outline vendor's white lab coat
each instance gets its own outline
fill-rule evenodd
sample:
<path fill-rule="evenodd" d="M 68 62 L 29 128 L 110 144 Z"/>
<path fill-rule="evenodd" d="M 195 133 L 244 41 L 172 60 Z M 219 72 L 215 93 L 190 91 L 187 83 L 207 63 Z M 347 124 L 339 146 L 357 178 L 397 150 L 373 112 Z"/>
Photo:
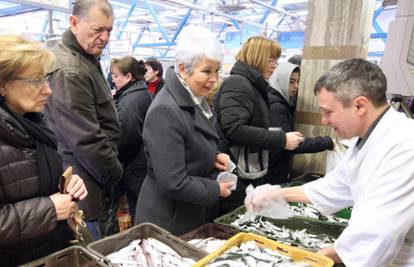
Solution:
<path fill-rule="evenodd" d="M 366 142 L 360 150 L 354 145 L 349 148 L 343 160 L 337 167 L 323 178 L 304 185 L 304 191 L 308 198 L 325 214 L 330 214 L 348 206 L 353 206 L 352 216 L 348 226 L 334 244 L 335 249 L 346 266 L 355 267 L 400 266 L 414 266 L 414 139 L 414 120 L 406 118 L 403 114 L 390 108 L 379 121 Z"/>

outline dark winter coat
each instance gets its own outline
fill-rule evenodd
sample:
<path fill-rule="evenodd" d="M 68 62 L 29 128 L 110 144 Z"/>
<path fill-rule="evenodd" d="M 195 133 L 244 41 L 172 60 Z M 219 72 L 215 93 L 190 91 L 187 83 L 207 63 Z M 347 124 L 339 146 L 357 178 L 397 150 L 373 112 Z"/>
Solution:
<path fill-rule="evenodd" d="M 149 222 L 155 223 L 176 235 L 180 235 L 211 221 L 212 209 L 219 199 L 219 185 L 215 178 L 215 160 L 217 152 L 217 144 L 219 139 L 213 122 L 206 118 L 200 108 L 196 106 L 189 93 L 180 82 L 172 68 L 167 70 L 165 86 L 154 99 L 147 113 L 143 131 L 145 150 L 148 162 L 148 172 L 141 189 L 137 203 L 136 223 Z"/>
<path fill-rule="evenodd" d="M 284 132 L 270 131 L 268 129 L 270 125 L 268 93 L 269 89 L 269 84 L 256 69 L 249 65 L 239 61 L 236 62 L 231 71 L 231 75 L 224 80 L 215 99 L 214 108 L 217 114 L 218 120 L 225 138 L 229 141 L 229 146 L 236 145 L 249 147 L 256 150 L 262 149 L 280 151 L 284 148 L 286 139 Z"/>
<path fill-rule="evenodd" d="M 270 119 L 270 127 L 280 128 L 285 132 L 290 132 L 294 131 L 294 115 L 296 107 L 296 101 L 291 101 L 288 92 L 290 78 L 293 70 L 300 67 L 293 64 L 282 61 L 270 79 L 270 84 L 276 86 L 269 91 L 269 99 L 271 112 Z M 294 150 L 289 151 L 285 150 L 279 152 L 275 151 L 270 151 L 269 162 L 269 167 L 267 175 L 267 182 L 273 184 L 282 184 L 291 181 L 290 173 L 291 169 L 293 154 L 314 153 L 333 149 L 333 140 L 328 136 L 320 137 L 308 137 Z"/>
<path fill-rule="evenodd" d="M 58 192 L 58 175 L 52 183 L 49 189 L 41 186 L 35 145 L 32 138 L 25 130 L 20 123 L 0 106 L 0 236 L 0 266 L 15 266 L 47 255 L 68 245 L 68 240 L 73 237 L 66 221 L 58 222 L 55 207 L 49 196 Z M 60 164 L 57 169 L 62 169 Z"/>
<path fill-rule="evenodd" d="M 144 80 L 138 80 L 130 83 L 118 90 L 114 96 L 115 105 L 117 109 L 121 131 L 121 135 L 118 148 L 119 154 L 119 158 L 124 168 L 123 179 L 123 184 L 129 192 L 133 193 L 137 197 L 142 183 L 145 177 L 147 165 L 143 146 L 142 133 L 145 117 L 152 100 L 151 96 L 147 90 L 147 86 Z"/>
<path fill-rule="evenodd" d="M 72 32 L 68 30 L 63 35 L 62 39 L 53 49 L 57 59 L 53 68 L 52 75 L 49 81 L 53 92 L 49 98 L 45 110 L 46 117 L 50 127 L 56 135 L 58 142 L 58 149 L 63 159 L 65 167 L 71 165 L 75 173 L 82 177 L 88 190 L 88 196 L 78 204 L 84 212 L 87 221 L 97 220 L 102 214 L 104 199 L 104 192 L 105 186 L 110 187 L 118 183 L 122 176 L 122 168 L 117 156 L 119 134 L 120 130 L 117 116 L 109 86 L 103 74 L 98 60 L 84 51 L 77 42 Z"/>
<path fill-rule="evenodd" d="M 245 189 L 248 184 L 252 183 L 257 186 L 264 183 L 268 162 L 267 155 L 268 151 L 280 151 L 284 149 L 286 140 L 285 133 L 281 131 L 270 131 L 270 111 L 268 98 L 269 84 L 263 77 L 261 73 L 251 66 L 237 60 L 231 71 L 231 75 L 224 80 L 214 100 L 214 109 L 217 114 L 217 127 L 221 137 L 220 146 L 220 151 L 225 152 L 231 155 L 232 159 L 238 166 L 237 174 L 239 178 L 236 190 L 232 192 L 231 196 L 224 199 L 220 199 L 219 212 L 221 214 L 228 212 L 242 205 L 245 197 Z M 253 180 L 249 179 L 242 179 L 240 169 L 240 157 L 247 158 L 250 162 L 254 162 L 254 168 L 259 170 L 257 177 Z M 235 155 L 228 150 L 235 146 L 244 148 L 248 152 Z M 252 160 L 255 156 L 259 160 Z"/>

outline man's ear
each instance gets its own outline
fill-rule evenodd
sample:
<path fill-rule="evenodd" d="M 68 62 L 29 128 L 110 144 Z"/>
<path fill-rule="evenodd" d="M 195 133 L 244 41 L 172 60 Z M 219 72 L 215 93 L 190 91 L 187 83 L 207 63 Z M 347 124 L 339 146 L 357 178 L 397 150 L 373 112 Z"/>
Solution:
<path fill-rule="evenodd" d="M 353 100 L 353 105 L 357 113 L 363 115 L 361 114 L 365 114 L 367 112 L 369 104 L 369 100 L 364 96 L 359 96 Z"/>
<path fill-rule="evenodd" d="M 70 29 L 71 27 L 72 32 L 76 32 L 78 30 L 76 30 L 78 26 L 79 21 L 77 17 L 72 15 L 70 15 L 69 19 L 70 25 Z"/>

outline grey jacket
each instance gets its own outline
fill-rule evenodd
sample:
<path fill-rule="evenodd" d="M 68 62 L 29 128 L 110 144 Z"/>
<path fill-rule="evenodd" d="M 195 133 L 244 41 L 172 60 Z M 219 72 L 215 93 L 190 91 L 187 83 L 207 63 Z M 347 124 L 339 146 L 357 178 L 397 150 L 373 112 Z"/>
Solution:
<path fill-rule="evenodd" d="M 53 49 L 57 59 L 50 80 L 50 86 L 53 92 L 46 106 L 45 113 L 50 127 L 56 135 L 58 142 L 58 149 L 63 159 L 65 167 L 72 164 L 75 173 L 79 174 L 84 179 L 89 195 L 80 203 L 80 207 L 84 212 L 87 220 L 98 220 L 103 199 L 103 191 L 105 186 L 111 186 L 120 180 L 123 171 L 117 156 L 117 146 L 120 130 L 116 112 L 109 87 L 100 67 L 99 61 L 94 57 L 88 54 L 80 47 L 71 31 L 67 30 L 63 35 L 62 39 Z"/>
<path fill-rule="evenodd" d="M 157 94 L 148 111 L 144 125 L 143 135 L 148 165 L 147 175 L 141 189 L 137 203 L 136 223 L 151 222 L 161 226 L 177 236 L 204 224 L 210 220 L 219 199 L 219 185 L 216 180 L 214 163 L 217 152 L 217 144 L 219 139 L 212 121 L 208 120 L 194 103 L 189 94 L 178 79 L 172 68 L 167 71 L 165 88 Z"/>

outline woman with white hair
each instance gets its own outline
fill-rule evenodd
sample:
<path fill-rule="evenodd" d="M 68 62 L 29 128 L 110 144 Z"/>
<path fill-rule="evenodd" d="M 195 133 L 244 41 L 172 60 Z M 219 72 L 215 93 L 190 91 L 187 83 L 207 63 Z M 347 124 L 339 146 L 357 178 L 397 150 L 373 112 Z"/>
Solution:
<path fill-rule="evenodd" d="M 217 213 L 217 204 L 220 197 L 227 197 L 231 194 L 230 189 L 233 183 L 220 183 L 216 181 L 217 173 L 221 170 L 226 170 L 229 162 L 229 156 L 218 152 L 217 145 L 219 138 L 214 125 L 214 117 L 205 98 L 216 83 L 223 56 L 222 48 L 212 33 L 206 28 L 194 26 L 188 26 L 183 30 L 178 39 L 175 51 L 175 67 L 167 70 L 164 89 L 160 91 L 148 110 L 144 125 L 143 134 L 146 155 L 148 160 L 148 170 L 138 198 L 136 210 L 136 223 L 149 222 L 155 223 L 176 235 L 180 235 L 212 220 Z"/>

